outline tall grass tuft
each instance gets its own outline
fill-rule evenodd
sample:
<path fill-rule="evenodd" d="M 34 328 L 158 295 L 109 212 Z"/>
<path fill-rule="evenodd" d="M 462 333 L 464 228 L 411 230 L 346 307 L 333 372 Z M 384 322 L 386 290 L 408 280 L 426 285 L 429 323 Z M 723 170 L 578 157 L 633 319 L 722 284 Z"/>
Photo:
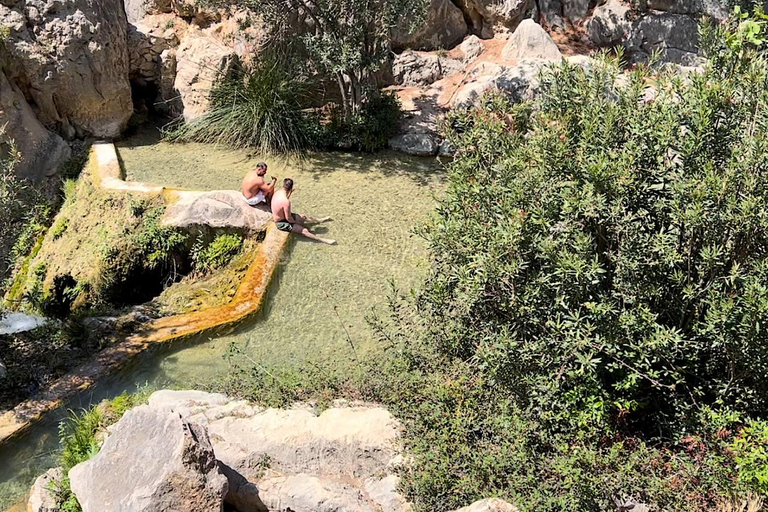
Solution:
<path fill-rule="evenodd" d="M 290 72 L 290 67 L 276 59 L 268 59 L 250 66 L 238 66 L 212 89 L 212 109 L 199 118 L 173 126 L 164 132 L 168 141 L 218 143 L 240 148 L 251 147 L 262 153 L 290 153 L 313 147 L 313 141 L 310 135 L 308 114 L 303 110 L 308 98 L 308 83 Z"/>

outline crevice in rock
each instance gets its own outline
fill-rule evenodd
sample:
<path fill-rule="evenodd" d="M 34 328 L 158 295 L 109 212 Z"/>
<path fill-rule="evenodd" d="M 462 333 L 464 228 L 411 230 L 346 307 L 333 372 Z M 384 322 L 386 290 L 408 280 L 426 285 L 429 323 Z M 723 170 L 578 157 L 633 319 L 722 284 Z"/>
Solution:
<path fill-rule="evenodd" d="M 482 37 L 483 26 L 484 22 L 482 15 L 477 10 L 472 7 L 467 5 L 467 0 L 451 0 L 452 3 L 461 11 L 466 23 L 468 31 L 470 34 Z"/>

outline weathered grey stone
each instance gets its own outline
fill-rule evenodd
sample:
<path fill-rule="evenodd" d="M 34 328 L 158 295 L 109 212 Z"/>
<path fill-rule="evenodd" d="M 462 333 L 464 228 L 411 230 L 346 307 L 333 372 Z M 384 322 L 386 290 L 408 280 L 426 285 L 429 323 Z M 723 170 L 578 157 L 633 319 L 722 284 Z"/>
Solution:
<path fill-rule="evenodd" d="M 331 407 L 318 416 L 308 409 L 300 408 L 285 410 L 256 408 L 243 401 L 231 400 L 222 395 L 197 392 L 164 390 L 154 393 L 149 400 L 150 407 L 177 412 L 186 419 L 205 426 L 208 430 L 218 459 L 250 480 L 259 473 L 265 455 L 269 456 L 271 469 L 286 474 L 304 473 L 332 479 L 349 478 L 370 478 L 386 470 L 388 463 L 396 455 L 395 446 L 399 433 L 399 426 L 390 413 L 381 407 L 365 406 Z"/>
<path fill-rule="evenodd" d="M 188 229 L 211 228 L 228 228 L 251 232 L 259 232 L 271 219 L 271 214 L 264 203 L 259 207 L 252 207 L 246 204 L 245 200 L 240 192 L 228 190 L 204 192 L 177 192 L 178 200 L 167 206 L 163 221 L 165 225 Z"/>
<path fill-rule="evenodd" d="M 8 80 L 4 73 L 0 70 L 0 144 L 12 138 L 21 157 L 21 161 L 14 170 L 17 174 L 38 184 L 46 178 L 55 174 L 62 163 L 68 159 L 71 153 L 69 146 L 57 135 L 47 130 L 38 120 L 34 112 L 19 89 Z"/>
<path fill-rule="evenodd" d="M 427 14 L 427 18 L 422 26 L 411 32 L 404 28 L 400 27 L 393 30 L 391 40 L 392 47 L 397 51 L 407 48 L 422 50 L 434 50 L 442 48 L 451 48 L 460 42 L 467 32 L 467 26 L 461 11 L 451 0 L 431 0 Z"/>
<path fill-rule="evenodd" d="M 397 490 L 400 480 L 399 476 L 393 475 L 389 475 L 383 478 L 371 478 L 365 482 L 365 490 L 371 500 L 379 506 L 383 512 L 410 512 L 412 507 Z"/>
<path fill-rule="evenodd" d="M 505 501 L 498 498 L 488 498 L 475 502 L 468 506 L 457 510 L 454 512 L 518 512 L 518 509 L 514 506 Z"/>
<path fill-rule="evenodd" d="M 406 133 L 394 137 L 390 139 L 389 144 L 392 149 L 416 156 L 433 156 L 437 154 L 440 145 L 433 134 L 425 133 Z"/>
<path fill-rule="evenodd" d="M 63 480 L 64 474 L 62 469 L 57 467 L 49 470 L 35 480 L 30 495 L 27 508 L 28 512 L 59 512 L 56 496 L 53 487 Z"/>
<path fill-rule="evenodd" d="M 532 0 L 457 0 L 456 2 L 464 14 L 465 19 L 469 22 L 471 32 L 484 38 L 492 38 L 497 30 L 514 30 L 521 21 L 527 10 L 531 8 L 533 4 Z"/>
<path fill-rule="evenodd" d="M 641 12 L 645 12 L 649 10 L 660 11 L 676 14 L 685 14 L 697 18 L 704 15 L 709 16 L 718 21 L 726 20 L 730 10 L 728 2 L 721 0 L 639 0 L 637 7 Z"/>
<path fill-rule="evenodd" d="M 633 27 L 631 37 L 628 43 L 629 49 L 636 54 L 636 58 L 646 59 L 656 51 L 660 51 L 660 58 L 662 62 L 670 62 L 686 66 L 696 66 L 700 64 L 700 59 L 697 54 L 698 50 L 698 23 L 689 16 L 677 14 L 664 13 L 646 15 L 636 21 Z"/>
<path fill-rule="evenodd" d="M 10 63 L 9 79 L 20 87 L 35 103 L 37 116 L 45 126 L 55 128 L 66 137 L 81 136 L 116 137 L 124 129 L 132 113 L 131 92 L 128 80 L 127 22 L 121 0 L 25 0 L 10 8 L 0 5 L 0 22 L 11 30 L 3 45 Z"/>
<path fill-rule="evenodd" d="M 565 18 L 573 22 L 577 22 L 585 18 L 589 11 L 593 6 L 594 4 L 592 0 L 562 0 L 562 13 Z"/>
<path fill-rule="evenodd" d="M 348 484 L 322 479 L 312 475 L 301 474 L 289 476 L 281 476 L 265 479 L 259 482 L 259 493 L 262 500 L 270 511 L 283 512 L 375 512 L 374 508 L 366 500 L 362 492 L 357 488 Z"/>
<path fill-rule="evenodd" d="M 629 7 L 618 0 L 610 0 L 605 4 L 595 9 L 592 16 L 588 21 L 586 25 L 590 39 L 595 45 L 606 47 L 621 45 L 631 32 L 631 23 L 628 18 Z"/>
<path fill-rule="evenodd" d="M 393 63 L 393 75 L 396 84 L 408 86 L 425 86 L 431 84 L 444 77 L 460 71 L 463 67 L 462 62 L 456 59 L 446 58 L 442 58 L 433 53 L 421 53 L 408 50 L 396 56 Z"/>
<path fill-rule="evenodd" d="M 176 51 L 176 74 L 174 87 L 178 92 L 183 108 L 184 119 L 188 121 L 198 117 L 206 112 L 210 106 L 210 94 L 214 85 L 227 74 L 236 57 L 233 49 L 226 46 L 219 41 L 199 31 L 195 31 L 184 39 Z"/>
<path fill-rule="evenodd" d="M 523 20 L 512 35 L 503 49 L 501 53 L 502 59 L 514 62 L 532 58 L 557 61 L 561 59 L 562 55 L 557 46 L 547 32 L 539 25 L 531 19 Z"/>
<path fill-rule="evenodd" d="M 158 58 L 159 78 L 158 97 L 155 106 L 159 111 L 169 116 L 176 117 L 183 114 L 183 105 L 178 92 L 175 88 L 175 82 L 177 71 L 176 50 L 169 49 L 162 52 Z"/>
<path fill-rule="evenodd" d="M 539 74 L 542 68 L 553 63 L 552 61 L 539 59 L 524 59 L 514 66 L 508 66 L 491 63 L 483 63 L 475 68 L 472 73 L 471 79 L 453 98 L 452 107 L 467 107 L 475 104 L 483 94 L 491 90 L 498 90 L 509 94 L 514 101 L 532 99 L 539 86 Z"/>
<path fill-rule="evenodd" d="M 468 63 L 473 61 L 485 51 L 485 47 L 480 38 L 475 35 L 469 35 L 462 43 L 459 47 L 464 56 L 464 61 Z"/>
<path fill-rule="evenodd" d="M 147 14 L 160 13 L 167 13 L 171 12 L 171 0 L 124 0 L 125 11 L 129 22 L 133 24 L 140 22 Z"/>
<path fill-rule="evenodd" d="M 105 510 L 119 510 L 123 512 L 218 511 L 223 510 L 223 499 L 227 492 L 227 480 L 219 468 L 205 428 L 184 420 L 177 413 L 141 406 L 126 413 L 114 427 L 97 455 L 90 460 L 77 465 L 69 473 L 72 489 L 85 512 L 101 512 Z"/>

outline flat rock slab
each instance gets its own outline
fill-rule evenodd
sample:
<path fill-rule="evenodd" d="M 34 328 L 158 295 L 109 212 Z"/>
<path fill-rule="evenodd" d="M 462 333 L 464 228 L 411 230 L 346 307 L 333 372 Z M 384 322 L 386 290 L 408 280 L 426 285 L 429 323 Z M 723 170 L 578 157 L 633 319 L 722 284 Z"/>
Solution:
<path fill-rule="evenodd" d="M 271 219 L 271 214 L 265 204 L 254 207 L 248 205 L 240 192 L 229 190 L 209 191 L 211 192 L 187 191 L 173 191 L 172 199 L 166 210 L 163 220 L 164 225 L 186 229 L 198 227 L 223 228 L 229 228 L 254 233 L 262 230 Z"/>
<path fill-rule="evenodd" d="M 228 486 L 227 480 L 219 467 L 205 428 L 182 419 L 178 413 L 141 406 L 126 413 L 114 428 L 95 457 L 72 468 L 69 473 L 72 489 L 85 512 L 101 512 L 108 510 L 131 512 L 221 511 Z"/>

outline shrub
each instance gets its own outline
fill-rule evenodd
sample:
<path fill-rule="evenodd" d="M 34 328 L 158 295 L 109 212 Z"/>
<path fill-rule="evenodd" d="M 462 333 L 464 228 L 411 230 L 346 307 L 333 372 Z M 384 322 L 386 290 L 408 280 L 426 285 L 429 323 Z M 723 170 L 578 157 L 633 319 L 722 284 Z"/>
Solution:
<path fill-rule="evenodd" d="M 308 125 L 311 121 L 303 110 L 308 102 L 308 84 L 306 80 L 296 76 L 285 63 L 270 59 L 265 59 L 256 65 L 236 67 L 229 76 L 223 77 L 211 92 L 211 110 L 195 120 L 167 129 L 165 133 L 168 140 L 182 142 L 190 141 L 226 144 L 235 147 L 252 147 L 263 153 L 281 153 L 297 151 L 311 146 Z"/>
<path fill-rule="evenodd" d="M 206 245 L 203 243 L 202 239 L 198 239 L 192 249 L 191 253 L 193 269 L 199 273 L 206 273 L 226 265 L 241 251 L 243 242 L 243 237 L 236 234 L 220 234 L 212 242 Z"/>
<path fill-rule="evenodd" d="M 399 99 L 392 93 L 384 93 L 371 99 L 363 104 L 359 112 L 351 116 L 351 120 L 347 122 L 341 111 L 337 109 L 332 112 L 330 123 L 324 128 L 318 145 L 324 147 L 336 147 L 352 149 L 367 152 L 374 152 L 387 147 L 389 139 L 397 134 L 402 115 Z"/>

